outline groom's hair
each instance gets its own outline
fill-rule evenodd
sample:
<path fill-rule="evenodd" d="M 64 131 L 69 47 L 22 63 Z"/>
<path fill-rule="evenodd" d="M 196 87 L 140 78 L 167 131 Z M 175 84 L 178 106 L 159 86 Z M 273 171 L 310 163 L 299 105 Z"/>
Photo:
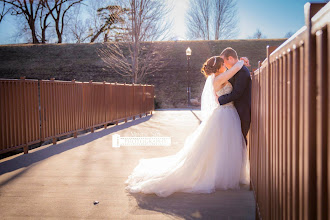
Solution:
<path fill-rule="evenodd" d="M 229 47 L 226 48 L 221 52 L 220 56 L 224 56 L 225 59 L 228 59 L 229 56 L 231 56 L 236 59 L 238 59 L 237 53 L 233 48 Z"/>

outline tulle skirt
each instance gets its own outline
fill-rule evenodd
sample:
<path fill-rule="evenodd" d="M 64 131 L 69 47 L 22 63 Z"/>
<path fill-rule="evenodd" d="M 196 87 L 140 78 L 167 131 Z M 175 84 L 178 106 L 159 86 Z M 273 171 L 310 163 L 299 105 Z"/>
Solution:
<path fill-rule="evenodd" d="M 239 116 L 234 106 L 229 105 L 216 108 L 211 115 L 200 124 L 193 133 L 186 138 L 184 145 L 180 151 L 173 155 L 155 158 L 140 159 L 138 164 L 125 182 L 127 191 L 131 193 L 137 193 L 139 192 L 147 194 L 154 193 L 161 197 L 166 197 L 175 192 L 200 193 L 211 193 L 218 189 L 222 190 L 233 189 L 240 189 L 240 184 L 249 184 L 250 178 L 250 168 L 246 145 L 241 130 L 241 126 Z"/>

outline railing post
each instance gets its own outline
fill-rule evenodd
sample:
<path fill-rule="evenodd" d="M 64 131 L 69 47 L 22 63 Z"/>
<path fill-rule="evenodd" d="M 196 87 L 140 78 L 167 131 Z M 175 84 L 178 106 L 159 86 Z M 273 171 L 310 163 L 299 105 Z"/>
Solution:
<path fill-rule="evenodd" d="M 115 103 L 116 103 L 115 118 L 116 121 L 115 122 L 116 125 L 118 125 L 118 96 L 114 96 L 116 97 Z M 117 89 L 114 89 L 118 91 L 117 84 L 117 82 L 115 82 L 115 83 L 115 88 Z"/>
<path fill-rule="evenodd" d="M 270 46 L 268 45 L 266 49 L 267 58 L 267 62 L 265 74 L 266 74 L 265 79 L 265 86 L 266 92 L 265 101 L 266 123 L 265 121 L 266 131 L 265 141 L 266 151 L 266 156 L 268 157 L 266 161 L 266 180 L 267 186 L 266 193 L 267 193 L 266 197 L 270 199 L 267 200 L 266 215 L 266 219 L 270 219 L 274 210 L 272 210 L 272 205 L 274 201 L 272 190 L 273 181 L 272 180 L 273 162 L 272 158 L 273 152 L 272 138 L 273 138 L 272 128 L 273 124 L 272 115 L 273 110 L 272 107 L 272 102 L 273 98 L 272 93 L 272 74 L 271 68 L 270 55 L 276 48 L 276 46 Z"/>
<path fill-rule="evenodd" d="M 127 122 L 127 115 L 128 117 L 127 110 L 127 105 L 128 107 L 127 102 L 127 96 L 128 92 L 127 91 L 128 89 L 125 81 L 124 85 L 124 89 L 125 93 L 124 91 L 125 103 L 125 119 L 124 120 L 126 124 Z"/>
<path fill-rule="evenodd" d="M 55 135 L 56 131 L 55 133 L 55 122 L 53 117 L 52 124 L 52 135 L 54 135 L 52 139 L 53 146 L 54 145 L 56 145 L 57 139 L 57 137 Z M 54 85 L 55 87 L 54 82 L 55 78 L 50 78 L 51 84 L 53 86 L 49 87 L 51 88 L 51 91 L 54 95 Z M 51 114 L 54 118 L 54 106 L 55 105 L 50 105 L 50 108 L 47 110 L 52 112 Z M 52 97 L 52 104 L 54 104 L 55 101 L 54 96 L 50 96 Z"/>
<path fill-rule="evenodd" d="M 77 122 L 77 117 L 78 117 L 75 113 L 74 116 L 74 130 L 75 130 L 73 134 L 73 137 L 76 138 L 77 138 L 77 131 L 78 127 Z M 73 89 L 73 95 L 76 95 L 75 90 L 76 92 L 76 83 L 75 85 L 76 80 L 74 79 L 71 81 L 73 86 L 72 91 Z M 73 107 L 74 108 L 74 112 L 77 112 L 77 103 L 76 101 L 77 97 L 74 97 L 75 101 Z"/>
<path fill-rule="evenodd" d="M 258 72 L 257 76 L 258 80 L 257 79 L 258 85 L 258 98 L 255 107 L 258 108 L 258 114 L 256 114 L 256 125 L 257 131 L 256 131 L 258 134 L 256 138 L 256 143 L 255 141 L 256 146 L 253 146 L 256 148 L 255 155 L 255 166 L 256 164 L 255 177 L 256 177 L 254 185 L 255 195 L 257 204 L 256 205 L 256 219 L 261 219 L 261 216 L 259 202 L 259 195 L 260 191 L 259 180 L 260 164 L 260 160 L 259 155 L 260 151 L 259 149 L 260 135 L 259 133 L 261 129 L 260 128 L 260 101 L 261 97 L 260 93 L 261 89 L 260 82 L 260 73 L 261 63 L 262 62 L 258 61 Z"/>
<path fill-rule="evenodd" d="M 94 133 L 94 112 L 93 101 L 94 93 L 93 80 L 90 80 L 89 83 L 90 90 L 91 96 L 91 98 L 89 103 L 89 107 L 91 111 L 89 114 L 89 116 L 91 127 L 91 133 Z"/>
<path fill-rule="evenodd" d="M 258 91 L 259 91 L 258 100 L 258 106 L 256 106 L 260 109 L 258 110 L 259 114 L 257 115 L 258 119 L 258 138 L 257 147 L 258 145 L 257 152 L 257 165 L 258 163 L 257 170 L 257 200 L 260 201 L 261 186 L 260 183 L 262 177 L 261 176 L 261 168 L 262 170 L 261 163 L 260 146 L 262 134 L 260 134 L 261 132 L 260 125 L 261 127 L 260 119 L 261 121 L 261 107 L 262 93 L 265 91 L 262 91 L 261 76 L 261 61 L 258 61 L 258 82 L 259 86 Z M 258 219 L 262 219 L 261 212 L 261 204 L 259 201 L 258 212 Z"/>
<path fill-rule="evenodd" d="M 146 94 L 147 90 L 147 84 L 145 84 L 144 87 L 144 96 L 143 94 L 144 98 L 144 103 L 143 107 L 144 105 L 144 111 L 146 117 L 147 115 L 147 107 L 148 109 L 147 100 Z"/>
<path fill-rule="evenodd" d="M 315 14 L 316 10 L 314 6 L 312 7 L 311 3 L 306 3 L 304 7 L 305 15 L 305 23 L 307 28 L 306 32 L 305 59 L 305 63 L 304 67 L 305 77 L 304 81 L 305 85 L 304 98 L 305 96 L 304 109 L 305 109 L 304 114 L 305 127 L 304 130 L 304 209 L 304 219 L 314 219 L 316 215 L 316 150 L 314 149 L 316 144 L 316 108 L 316 99 L 315 101 L 316 93 L 315 61 L 315 38 L 311 32 L 312 26 L 311 17 Z"/>
<path fill-rule="evenodd" d="M 26 85 L 25 81 L 26 77 L 25 76 L 21 76 L 23 77 L 20 77 L 21 84 L 23 85 L 23 109 L 24 115 L 23 126 L 24 130 L 23 141 L 23 148 L 24 154 L 28 154 L 28 147 L 27 132 L 28 128 L 29 130 L 27 123 L 27 119 L 26 102 Z"/>
<path fill-rule="evenodd" d="M 271 156 L 270 151 L 271 153 L 270 146 L 270 137 L 271 133 L 270 132 L 270 124 L 271 120 L 270 115 L 270 102 L 271 98 L 270 93 L 270 72 L 271 74 L 270 67 L 270 55 L 271 51 L 269 46 L 267 46 L 267 65 L 266 74 L 267 74 L 265 78 L 266 80 L 267 93 L 266 99 L 267 105 L 266 110 L 267 114 L 266 125 L 266 152 L 268 158 L 266 159 L 267 167 L 266 173 L 267 172 L 266 179 L 268 190 L 267 188 L 268 199 L 269 197 L 266 218 L 266 219 L 270 219 L 271 215 L 270 213 L 271 211 L 272 196 L 271 191 L 271 174 L 270 176 L 271 170 Z"/>
<path fill-rule="evenodd" d="M 316 131 L 317 135 L 317 151 L 316 155 L 317 167 L 317 220 L 325 219 L 329 219 L 328 207 L 330 202 L 330 192 L 328 192 L 328 184 L 330 187 L 330 175 L 328 174 L 330 171 L 330 166 L 328 166 L 329 160 L 329 152 L 330 143 L 327 145 L 327 137 L 329 136 L 330 128 L 327 124 L 328 123 L 325 119 L 330 117 L 329 112 L 330 114 L 329 101 L 330 97 L 327 93 L 327 89 L 330 91 L 328 87 L 328 81 L 330 80 L 329 67 L 329 62 L 327 60 L 329 53 L 327 56 L 327 51 L 329 47 L 327 44 L 328 37 L 327 32 L 319 29 L 316 33 L 317 47 L 317 67 L 316 76 L 317 88 L 318 94 L 316 102 L 317 110 L 317 127 Z"/>
<path fill-rule="evenodd" d="M 104 129 L 108 128 L 107 127 L 107 118 L 106 116 L 107 114 L 106 102 L 107 103 L 106 99 L 107 101 L 106 96 L 106 83 L 107 82 L 103 81 L 103 91 L 104 95 L 103 104 L 104 116 L 104 120 L 105 124 L 104 125 Z"/>

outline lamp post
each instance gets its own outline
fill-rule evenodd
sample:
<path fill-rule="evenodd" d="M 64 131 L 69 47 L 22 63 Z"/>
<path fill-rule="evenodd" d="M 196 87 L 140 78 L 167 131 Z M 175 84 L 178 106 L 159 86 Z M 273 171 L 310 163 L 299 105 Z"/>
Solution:
<path fill-rule="evenodd" d="M 190 98 L 191 98 L 190 83 L 189 73 L 190 67 L 190 58 L 192 51 L 189 46 L 186 50 L 187 62 L 187 78 L 188 84 L 187 89 L 188 107 L 192 106 L 191 105 Z"/>

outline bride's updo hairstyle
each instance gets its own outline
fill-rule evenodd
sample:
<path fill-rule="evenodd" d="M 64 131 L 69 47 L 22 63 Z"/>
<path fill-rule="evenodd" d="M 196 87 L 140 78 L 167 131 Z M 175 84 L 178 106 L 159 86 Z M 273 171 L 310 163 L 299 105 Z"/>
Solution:
<path fill-rule="evenodd" d="M 224 60 L 219 56 L 214 56 L 210 58 L 204 63 L 202 68 L 201 69 L 201 73 L 205 75 L 206 78 L 213 73 L 215 73 L 221 68 L 224 63 Z"/>

